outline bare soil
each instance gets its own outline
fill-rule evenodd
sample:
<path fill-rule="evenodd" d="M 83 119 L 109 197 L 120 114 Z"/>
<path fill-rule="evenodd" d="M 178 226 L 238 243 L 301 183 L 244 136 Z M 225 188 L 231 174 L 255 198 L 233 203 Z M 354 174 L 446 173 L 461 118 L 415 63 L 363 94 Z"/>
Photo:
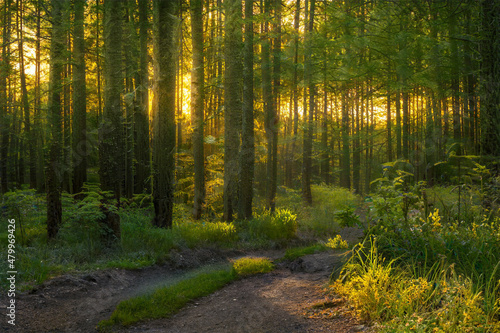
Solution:
<path fill-rule="evenodd" d="M 371 331 L 368 327 L 358 322 L 346 312 L 342 301 L 324 292 L 333 268 L 342 266 L 343 251 L 329 251 L 302 257 L 292 262 L 279 264 L 275 271 L 236 281 L 211 295 L 197 300 L 170 318 L 145 322 L 127 328 L 116 328 L 115 332 L 215 332 L 219 333 L 250 332 L 350 332 Z M 175 283 L 196 271 L 195 267 L 220 264 L 232 258 L 245 255 L 264 256 L 274 259 L 281 257 L 285 251 L 264 251 L 247 254 L 233 252 L 229 253 L 206 249 L 174 253 L 171 264 L 164 266 L 156 266 L 136 271 L 115 269 L 91 272 L 87 274 L 61 276 L 48 281 L 30 292 L 18 295 L 16 299 L 16 327 L 9 325 L 5 316 L 0 325 L 0 332 L 71 332 L 95 332 L 98 322 L 109 317 L 116 306 L 120 301 L 149 292 L 159 287 Z M 356 238 L 357 231 L 345 230 L 343 238 Z M 0 311 L 6 313 L 7 298 L 0 298 Z"/>

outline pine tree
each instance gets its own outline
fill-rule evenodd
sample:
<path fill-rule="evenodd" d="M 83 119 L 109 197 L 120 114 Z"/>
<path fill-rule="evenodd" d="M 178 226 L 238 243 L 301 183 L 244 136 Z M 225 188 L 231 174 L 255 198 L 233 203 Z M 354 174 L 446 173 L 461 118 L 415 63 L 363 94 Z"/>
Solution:
<path fill-rule="evenodd" d="M 225 48 L 224 57 L 225 61 L 224 84 L 224 190 L 224 213 L 223 217 L 225 221 L 232 221 L 234 213 L 238 206 L 238 161 L 240 141 L 241 116 L 242 112 L 241 97 L 241 75 L 242 71 L 241 54 L 241 42 L 242 38 L 241 21 L 241 13 L 242 9 L 240 0 L 226 0 L 224 3 L 226 18 L 224 25 L 225 31 Z"/>
<path fill-rule="evenodd" d="M 191 0 L 191 13 L 192 43 L 193 47 L 192 58 L 191 91 L 191 118 L 193 129 L 193 135 L 192 139 L 194 163 L 194 199 L 193 216 L 196 220 L 201 218 L 203 202 L 205 198 L 204 137 L 204 54 L 203 29 L 202 0 Z"/>
<path fill-rule="evenodd" d="M 87 111 L 86 102 L 87 97 L 86 92 L 86 77 L 85 54 L 84 23 L 85 0 L 75 0 L 74 5 L 74 24 L 73 39 L 74 51 L 73 74 L 73 143 L 72 147 L 73 157 L 73 192 L 78 193 L 82 191 L 82 187 L 87 178 L 86 172 L 87 166 L 87 134 L 86 115 Z"/>
<path fill-rule="evenodd" d="M 51 0 L 52 7 L 51 11 L 52 17 L 52 31 L 50 51 L 50 82 L 49 107 L 50 143 L 48 163 L 46 168 L 47 190 L 47 223 L 48 239 L 54 239 L 57 235 L 62 221 L 61 186 L 63 173 L 61 167 L 62 143 L 62 105 L 61 100 L 63 67 L 65 60 L 64 56 L 65 44 L 65 32 L 63 27 L 62 14 L 68 3 L 68 0 Z"/>
<path fill-rule="evenodd" d="M 174 1 L 164 0 L 155 0 L 154 5 L 155 25 L 154 34 L 155 32 L 154 44 L 156 55 L 157 77 L 156 87 L 157 103 L 154 111 L 153 136 L 153 201 L 155 213 L 153 224 L 158 227 L 167 228 L 172 228 L 175 172 L 175 164 L 174 155 L 176 146 L 175 103 L 175 85 L 176 44 L 174 32 L 176 23 L 175 12 L 176 6 Z"/>

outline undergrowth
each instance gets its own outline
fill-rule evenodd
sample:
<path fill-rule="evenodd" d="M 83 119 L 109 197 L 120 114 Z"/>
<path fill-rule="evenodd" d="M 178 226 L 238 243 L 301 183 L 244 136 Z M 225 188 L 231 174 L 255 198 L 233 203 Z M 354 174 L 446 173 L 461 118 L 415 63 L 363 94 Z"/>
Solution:
<path fill-rule="evenodd" d="M 384 177 L 373 182 L 378 188 L 371 204 L 369 218 L 374 222 L 367 232 L 370 241 L 354 249 L 351 259 L 333 285 L 335 291 L 346 298 L 357 316 L 376 325 L 382 332 L 500 332 L 500 221 L 498 205 L 485 190 L 489 186 L 484 177 L 487 173 L 476 164 L 477 168 L 469 170 L 468 178 L 457 178 L 458 185 L 427 188 L 425 183 L 414 182 L 412 174 L 389 166 Z M 480 183 L 475 182 L 470 179 L 479 179 Z"/>
<path fill-rule="evenodd" d="M 20 190 L 4 194 L 1 198 L 2 205 L 0 212 L 3 218 L 0 222 L 0 243 L 3 248 L 7 243 L 7 218 L 16 218 L 16 247 L 19 290 L 27 290 L 53 276 L 68 272 L 110 268 L 135 269 L 167 261 L 172 250 L 192 249 L 201 247 L 253 249 L 264 248 L 282 248 L 295 244 L 300 233 L 318 234 L 326 239 L 336 233 L 342 222 L 335 214 L 348 213 L 355 202 L 355 197 L 348 191 L 332 187 L 314 186 L 315 207 L 303 209 L 302 198 L 297 190 L 278 191 L 276 211 L 273 215 L 260 207 L 257 200 L 254 218 L 249 221 L 219 222 L 214 220 L 207 206 L 207 218 L 196 222 L 191 217 L 190 208 L 182 203 L 174 204 L 174 223 L 171 229 L 154 228 L 151 223 L 153 213 L 151 195 L 141 194 L 122 201 L 122 208 L 116 210 L 113 200 L 95 184 L 86 184 L 82 193 L 77 194 L 79 200 L 68 194 L 63 195 L 63 222 L 56 241 L 47 242 L 45 196 L 38 194 L 33 190 Z M 109 231 L 102 221 L 104 208 L 118 212 L 121 222 L 121 240 L 110 244 L 104 240 Z M 7 272 L 6 261 L 0 261 L 0 269 Z M 0 286 L 6 288 L 6 279 L 1 279 Z M 212 209 L 217 203 L 212 203 Z"/>

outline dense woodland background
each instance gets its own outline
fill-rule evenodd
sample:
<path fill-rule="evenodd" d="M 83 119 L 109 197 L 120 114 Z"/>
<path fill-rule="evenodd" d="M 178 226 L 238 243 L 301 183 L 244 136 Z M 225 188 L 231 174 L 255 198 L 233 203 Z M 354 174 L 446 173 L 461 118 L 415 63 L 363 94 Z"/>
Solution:
<path fill-rule="evenodd" d="M 5 244 L 9 259 L 0 261 L 0 273 L 16 269 L 17 290 L 31 290 L 49 278 L 67 273 L 114 268 L 136 269 L 157 264 L 184 269 L 202 265 L 227 251 L 286 250 L 282 262 L 312 253 L 350 247 L 350 260 L 332 274 L 328 289 L 360 319 L 381 331 L 500 332 L 500 43 L 500 2 L 487 0 L 321 0 L 122 0 L 4 0 L 0 1 L 1 39 L 0 88 L 0 244 Z M 275 267 L 268 259 L 244 260 L 207 275 L 200 275 L 149 296 L 122 301 L 102 328 L 169 316 L 187 303 L 249 273 L 267 272 Z M 339 233 L 353 227 L 366 238 L 348 244 Z M 40 318 L 31 318 L 30 327 L 37 332 Z M 0 287 L 8 289 L 8 279 L 0 279 Z M 15 231 L 6 225 L 15 219 Z"/>
<path fill-rule="evenodd" d="M 382 178 L 385 167 L 398 163 L 418 181 L 426 181 L 428 185 L 456 181 L 462 169 L 480 161 L 492 166 L 500 154 L 499 11 L 494 1 L 358 1 L 272 0 L 250 1 L 218 0 L 168 1 L 86 1 L 82 0 L 24 1 L 3 0 L 1 7 L 2 33 L 2 58 L 0 80 L 0 112 L 1 122 L 0 176 L 2 193 L 28 186 L 47 194 L 48 238 L 56 237 L 62 219 L 61 192 L 80 194 L 90 182 L 109 192 L 116 208 L 139 194 L 152 194 L 155 211 L 154 225 L 171 227 L 174 201 L 192 203 L 195 219 L 222 207 L 215 207 L 223 195 L 223 220 L 252 217 L 252 199 L 255 193 L 266 197 L 266 207 L 274 212 L 276 189 L 300 188 L 305 202 L 312 204 L 311 183 L 337 184 L 360 194 L 369 194 L 374 180 Z"/>

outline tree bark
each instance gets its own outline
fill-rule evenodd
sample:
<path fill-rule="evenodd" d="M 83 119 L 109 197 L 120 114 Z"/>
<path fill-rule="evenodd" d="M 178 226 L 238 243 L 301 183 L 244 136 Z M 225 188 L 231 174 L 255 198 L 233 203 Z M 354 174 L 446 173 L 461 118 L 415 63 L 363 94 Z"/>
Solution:
<path fill-rule="evenodd" d="M 173 221 L 173 201 L 175 174 L 175 163 L 174 156 L 176 145 L 175 103 L 176 71 L 176 49 L 175 26 L 178 20 L 175 16 L 176 6 L 175 1 L 155 0 L 154 5 L 155 25 L 155 40 L 157 75 L 156 90 L 157 104 L 154 110 L 153 139 L 153 200 L 155 212 L 153 223 L 156 227 L 171 228 Z"/>
<path fill-rule="evenodd" d="M 62 143 L 62 107 L 61 103 L 62 81 L 62 77 L 65 59 L 64 52 L 66 46 L 65 39 L 65 32 L 63 27 L 62 16 L 64 8 L 68 5 L 68 0 L 51 0 L 52 7 L 51 11 L 52 17 L 52 31 L 50 51 L 50 83 L 49 106 L 50 142 L 48 164 L 46 168 L 47 190 L 47 224 L 48 240 L 54 239 L 57 235 L 62 221 L 61 186 L 63 174 L 61 167 Z"/>
<path fill-rule="evenodd" d="M 484 113 L 481 114 L 481 121 L 482 129 L 481 134 L 482 154 L 496 156 L 500 156 L 500 76 L 500 45 L 498 41 L 500 37 L 500 26 L 498 23 L 500 19 L 500 3 L 493 1 L 482 1 L 482 32 L 483 38 L 480 44 L 480 51 L 482 56 L 481 73 L 482 88 L 481 99 L 481 109 Z"/>
<path fill-rule="evenodd" d="M 139 194 L 142 193 L 150 193 L 151 189 L 149 178 L 151 172 L 150 161 L 149 123 L 149 104 L 148 47 L 148 35 L 149 25 L 148 16 L 149 4 L 147 0 L 138 0 L 139 10 L 139 38 L 140 48 L 139 71 L 137 76 L 138 100 L 139 105 L 134 114 L 135 139 L 134 154 L 136 162 L 135 165 L 135 187 L 134 192 Z"/>
<path fill-rule="evenodd" d="M 5 0 L 2 16 L 3 33 L 2 36 L 2 61 L 0 64 L 0 138 L 1 142 L 0 149 L 0 187 L 1 193 L 6 193 L 8 190 L 8 174 L 7 170 L 8 158 L 9 134 L 8 106 L 7 89 L 7 80 L 10 74 L 10 52 L 9 48 L 10 42 L 10 28 L 11 24 L 10 13 L 10 0 Z"/>
<path fill-rule="evenodd" d="M 73 74 L 73 141 L 72 145 L 73 169 L 73 192 L 78 193 L 82 191 L 83 184 L 87 179 L 86 173 L 87 163 L 87 137 L 86 114 L 86 76 L 85 53 L 84 24 L 84 20 L 85 0 L 74 0 L 74 26 L 73 39 L 74 51 Z"/>
<path fill-rule="evenodd" d="M 241 55 L 241 9 L 241 0 L 226 0 L 224 3 L 226 18 L 224 25 L 225 31 L 225 50 L 224 54 L 225 62 L 224 85 L 224 185 L 223 202 L 224 200 L 224 212 L 223 217 L 225 221 L 233 221 L 233 212 L 237 209 L 239 195 L 238 182 L 238 160 L 240 140 L 241 116 L 242 112 L 241 97 L 241 74 L 242 70 Z"/>
<path fill-rule="evenodd" d="M 193 218 L 197 220 L 201 218 L 205 195 L 204 140 L 204 62 L 203 13 L 203 5 L 202 0 L 191 0 L 191 7 L 192 49 L 191 96 L 191 119 L 193 130 L 192 138 L 194 165 L 194 191 Z"/>
<path fill-rule="evenodd" d="M 104 31 L 105 57 L 105 82 L 103 120 L 99 132 L 99 150 L 100 166 L 99 173 L 101 182 L 101 186 L 104 191 L 112 191 L 119 205 L 122 190 L 124 150 L 123 125 L 123 115 L 121 95 L 123 88 L 122 63 L 122 28 L 123 12 L 122 2 L 111 0 L 105 0 L 104 4 L 105 8 Z"/>
<path fill-rule="evenodd" d="M 304 76 L 309 92 L 309 110 L 307 124 L 305 127 L 304 138 L 302 180 L 302 195 L 305 202 L 310 205 L 312 204 L 311 182 L 312 164 L 312 151 L 313 129 L 313 124 L 315 105 L 315 86 L 313 78 L 312 63 L 311 55 L 312 53 L 311 47 L 314 22 L 315 0 L 310 0 L 310 6 L 308 16 L 306 38 L 305 45 Z"/>
<path fill-rule="evenodd" d="M 245 0 L 245 30 L 244 53 L 243 57 L 244 61 L 243 74 L 243 99 L 242 110 L 243 114 L 242 121 L 242 142 L 240 158 L 240 196 L 238 217 L 246 219 L 251 219 L 252 215 L 253 188 L 255 156 L 254 139 L 254 101 L 253 82 L 254 78 L 253 71 L 253 59 L 254 55 L 253 48 L 253 42 L 254 36 L 253 27 L 253 0 Z"/>

